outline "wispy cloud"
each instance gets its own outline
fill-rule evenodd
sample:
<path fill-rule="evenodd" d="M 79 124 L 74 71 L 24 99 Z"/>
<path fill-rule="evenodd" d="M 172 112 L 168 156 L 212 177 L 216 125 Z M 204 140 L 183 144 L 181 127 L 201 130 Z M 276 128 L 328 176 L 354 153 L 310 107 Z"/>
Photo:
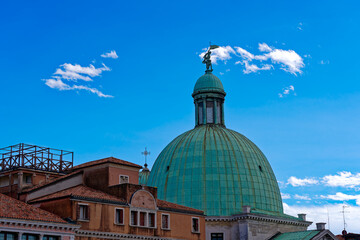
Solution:
<path fill-rule="evenodd" d="M 319 181 L 313 178 L 308 178 L 300 179 L 293 176 L 291 176 L 288 180 L 288 184 L 292 185 L 294 187 L 305 186 L 317 184 L 319 183 Z"/>
<path fill-rule="evenodd" d="M 118 56 L 115 50 L 113 50 L 107 53 L 101 54 L 101 57 L 106 58 L 110 58 L 117 59 L 118 57 Z"/>
<path fill-rule="evenodd" d="M 297 29 L 302 31 L 303 29 L 303 24 L 304 23 L 300 22 L 297 27 Z"/>
<path fill-rule="evenodd" d="M 59 78 L 55 76 L 53 78 L 47 79 L 42 79 L 46 82 L 44 83 L 51 88 L 61 90 L 59 91 L 70 90 L 85 90 L 95 94 L 100 97 L 108 98 L 112 98 L 114 96 L 103 94 L 102 92 L 95 88 L 91 88 L 83 85 L 75 85 L 75 84 L 71 86 L 65 83 Z"/>
<path fill-rule="evenodd" d="M 281 196 L 283 200 L 287 199 L 291 199 L 291 198 L 290 194 L 285 193 L 281 193 Z"/>
<path fill-rule="evenodd" d="M 280 93 L 278 94 L 280 98 L 284 98 L 283 97 L 292 93 L 295 95 L 296 95 L 295 93 L 295 89 L 293 85 L 290 85 L 290 86 L 283 88 L 283 89 L 282 93 Z"/>
<path fill-rule="evenodd" d="M 334 200 L 337 201 L 341 201 L 356 200 L 356 204 L 360 206 L 360 195 L 351 195 L 340 192 L 338 192 L 334 195 L 321 195 L 321 198 Z"/>
<path fill-rule="evenodd" d="M 330 226 L 327 224 L 326 228 L 330 228 L 331 231 L 336 234 L 341 233 L 344 227 L 343 222 L 343 218 L 338 216 L 342 210 L 343 204 L 330 204 L 318 206 L 316 205 L 307 206 L 301 205 L 289 205 L 283 202 L 284 212 L 289 215 L 296 216 L 300 213 L 305 213 L 308 221 L 312 221 L 314 223 L 308 229 L 312 229 L 316 228 L 316 222 L 323 222 L 328 223 L 329 219 L 330 221 Z M 346 225 L 348 231 L 356 232 L 359 230 L 360 214 L 360 206 L 349 206 L 347 209 L 346 217 L 347 227 Z"/>
<path fill-rule="evenodd" d="M 302 195 L 296 194 L 294 195 L 294 199 L 303 200 L 310 200 L 312 199 L 308 196 L 306 195 Z"/>
<path fill-rule="evenodd" d="M 112 70 L 103 63 L 101 67 L 96 67 L 91 64 L 88 66 L 82 66 L 79 64 L 64 63 L 57 68 L 52 77 L 43 80 L 48 87 L 62 91 L 67 90 L 65 91 L 74 90 L 84 90 L 97 95 L 97 96 L 105 98 L 110 98 L 114 96 L 102 93 L 101 91 L 94 87 L 88 85 L 95 80 L 92 80 L 96 77 L 100 77 L 103 72 Z M 79 81 L 86 81 L 87 85 L 79 84 L 77 84 Z M 115 56 L 116 54 L 114 50 Z M 92 62 L 95 63 L 95 61 Z"/>
<path fill-rule="evenodd" d="M 272 47 L 265 43 L 259 43 L 258 48 L 261 54 L 254 54 L 247 50 L 241 47 L 237 46 L 232 47 L 230 46 L 223 46 L 212 51 L 213 53 L 211 59 L 215 64 L 219 61 L 224 61 L 225 63 L 234 57 L 241 60 L 236 60 L 235 65 L 240 63 L 246 68 L 242 71 L 247 74 L 257 72 L 261 70 L 268 70 L 275 69 L 275 65 L 279 65 L 281 70 L 288 72 L 295 75 L 303 73 L 301 69 L 305 67 L 302 57 L 293 50 L 287 50 L 279 49 Z M 203 51 L 200 55 L 202 58 L 207 50 L 208 49 L 203 49 Z M 263 62 L 268 61 L 267 64 Z"/>

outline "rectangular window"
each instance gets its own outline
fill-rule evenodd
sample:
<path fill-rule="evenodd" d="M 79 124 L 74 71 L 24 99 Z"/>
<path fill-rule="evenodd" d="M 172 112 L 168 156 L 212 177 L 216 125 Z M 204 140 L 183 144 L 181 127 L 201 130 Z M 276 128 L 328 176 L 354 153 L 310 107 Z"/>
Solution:
<path fill-rule="evenodd" d="M 32 177 L 30 176 L 25 176 L 25 183 L 30 184 L 32 181 Z"/>
<path fill-rule="evenodd" d="M 217 123 L 221 123 L 221 114 L 222 116 L 221 103 L 218 101 L 216 101 L 216 110 L 217 114 L 216 119 L 217 119 Z"/>
<path fill-rule="evenodd" d="M 27 234 L 23 234 L 21 238 L 23 240 L 37 240 L 37 236 L 35 235 Z"/>
<path fill-rule="evenodd" d="M 198 233 L 199 231 L 199 218 L 192 218 L 192 232 Z"/>
<path fill-rule="evenodd" d="M 214 123 L 214 105 L 213 101 L 207 101 L 206 104 L 206 115 L 207 123 Z"/>
<path fill-rule="evenodd" d="M 162 214 L 162 220 L 161 224 L 162 222 L 161 227 L 163 229 L 170 229 L 170 215 L 168 214 Z"/>
<path fill-rule="evenodd" d="M 199 102 L 198 105 L 198 124 L 203 124 L 203 102 Z"/>
<path fill-rule="evenodd" d="M 0 235 L 0 240 L 13 240 L 17 239 L 15 233 L 3 232 L 1 232 Z"/>
<path fill-rule="evenodd" d="M 115 211 L 115 224 L 124 224 L 124 209 L 116 208 Z"/>
<path fill-rule="evenodd" d="M 119 183 L 121 184 L 125 183 L 129 183 L 129 176 L 124 175 L 120 175 L 119 178 Z"/>
<path fill-rule="evenodd" d="M 136 211 L 131 211 L 131 225 L 136 226 L 138 225 L 138 212 Z"/>
<path fill-rule="evenodd" d="M 146 212 L 140 212 L 140 226 L 146 226 Z"/>
<path fill-rule="evenodd" d="M 43 240 L 58 240 L 58 237 L 52 236 L 43 236 Z"/>
<path fill-rule="evenodd" d="M 211 240 L 223 240 L 224 238 L 223 237 L 223 233 L 211 233 Z"/>
<path fill-rule="evenodd" d="M 80 220 L 89 220 L 89 206 L 87 205 L 80 205 L 79 203 L 78 208 L 78 214 L 77 219 Z"/>
<path fill-rule="evenodd" d="M 155 213 L 149 213 L 148 218 L 149 216 L 148 227 L 155 227 Z"/>

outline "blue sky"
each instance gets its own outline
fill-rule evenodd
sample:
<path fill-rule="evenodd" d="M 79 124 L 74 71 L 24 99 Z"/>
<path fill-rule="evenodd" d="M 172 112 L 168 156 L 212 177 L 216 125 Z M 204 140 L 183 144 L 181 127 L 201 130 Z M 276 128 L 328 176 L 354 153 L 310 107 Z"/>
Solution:
<path fill-rule="evenodd" d="M 226 126 L 244 134 L 260 147 L 268 158 L 279 181 L 287 212 L 293 214 L 304 211 L 315 221 L 327 221 L 327 210 L 330 216 L 330 227 L 336 234 L 342 230 L 340 211 L 344 202 L 349 205 L 347 209 L 348 227 L 350 231 L 360 232 L 358 224 L 360 214 L 360 126 L 359 57 L 360 18 L 358 11 L 360 4 L 356 1 L 341 3 L 337 1 L 256 1 L 251 2 L 173 1 L 63 1 L 59 2 L 37 1 L 14 1 L 2 3 L 0 10 L 0 61 L 2 92 L 0 96 L 0 147 L 22 142 L 74 151 L 76 164 L 109 156 L 113 156 L 143 165 L 142 151 L 146 145 L 151 152 L 148 163 L 153 163 L 160 152 L 173 138 L 194 126 L 194 109 L 191 95 L 196 79 L 202 75 L 205 69 L 199 56 L 210 41 L 225 48 L 214 65 L 214 72 L 222 81 L 227 93 L 225 108 Z M 105 57 L 100 56 L 115 50 L 117 58 Z M 55 80 L 47 85 L 49 79 Z"/>

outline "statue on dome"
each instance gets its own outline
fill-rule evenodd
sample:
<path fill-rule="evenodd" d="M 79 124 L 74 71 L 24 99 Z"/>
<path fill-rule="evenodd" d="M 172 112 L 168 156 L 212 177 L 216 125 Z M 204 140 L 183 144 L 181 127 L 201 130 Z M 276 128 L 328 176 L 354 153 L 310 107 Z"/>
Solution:
<path fill-rule="evenodd" d="M 211 72 L 213 69 L 212 70 L 211 57 L 211 52 L 212 54 L 211 50 L 214 49 L 219 48 L 219 46 L 215 45 L 211 45 L 210 43 L 210 46 L 208 50 L 203 57 L 203 59 L 202 63 L 205 64 L 206 64 L 206 72 L 209 71 Z"/>

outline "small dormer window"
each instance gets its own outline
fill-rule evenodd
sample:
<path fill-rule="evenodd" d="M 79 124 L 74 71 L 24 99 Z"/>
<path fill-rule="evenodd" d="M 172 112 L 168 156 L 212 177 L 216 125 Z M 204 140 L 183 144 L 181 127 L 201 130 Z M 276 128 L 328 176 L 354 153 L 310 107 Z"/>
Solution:
<path fill-rule="evenodd" d="M 125 175 L 120 175 L 119 178 L 119 184 L 129 183 L 129 176 Z"/>

